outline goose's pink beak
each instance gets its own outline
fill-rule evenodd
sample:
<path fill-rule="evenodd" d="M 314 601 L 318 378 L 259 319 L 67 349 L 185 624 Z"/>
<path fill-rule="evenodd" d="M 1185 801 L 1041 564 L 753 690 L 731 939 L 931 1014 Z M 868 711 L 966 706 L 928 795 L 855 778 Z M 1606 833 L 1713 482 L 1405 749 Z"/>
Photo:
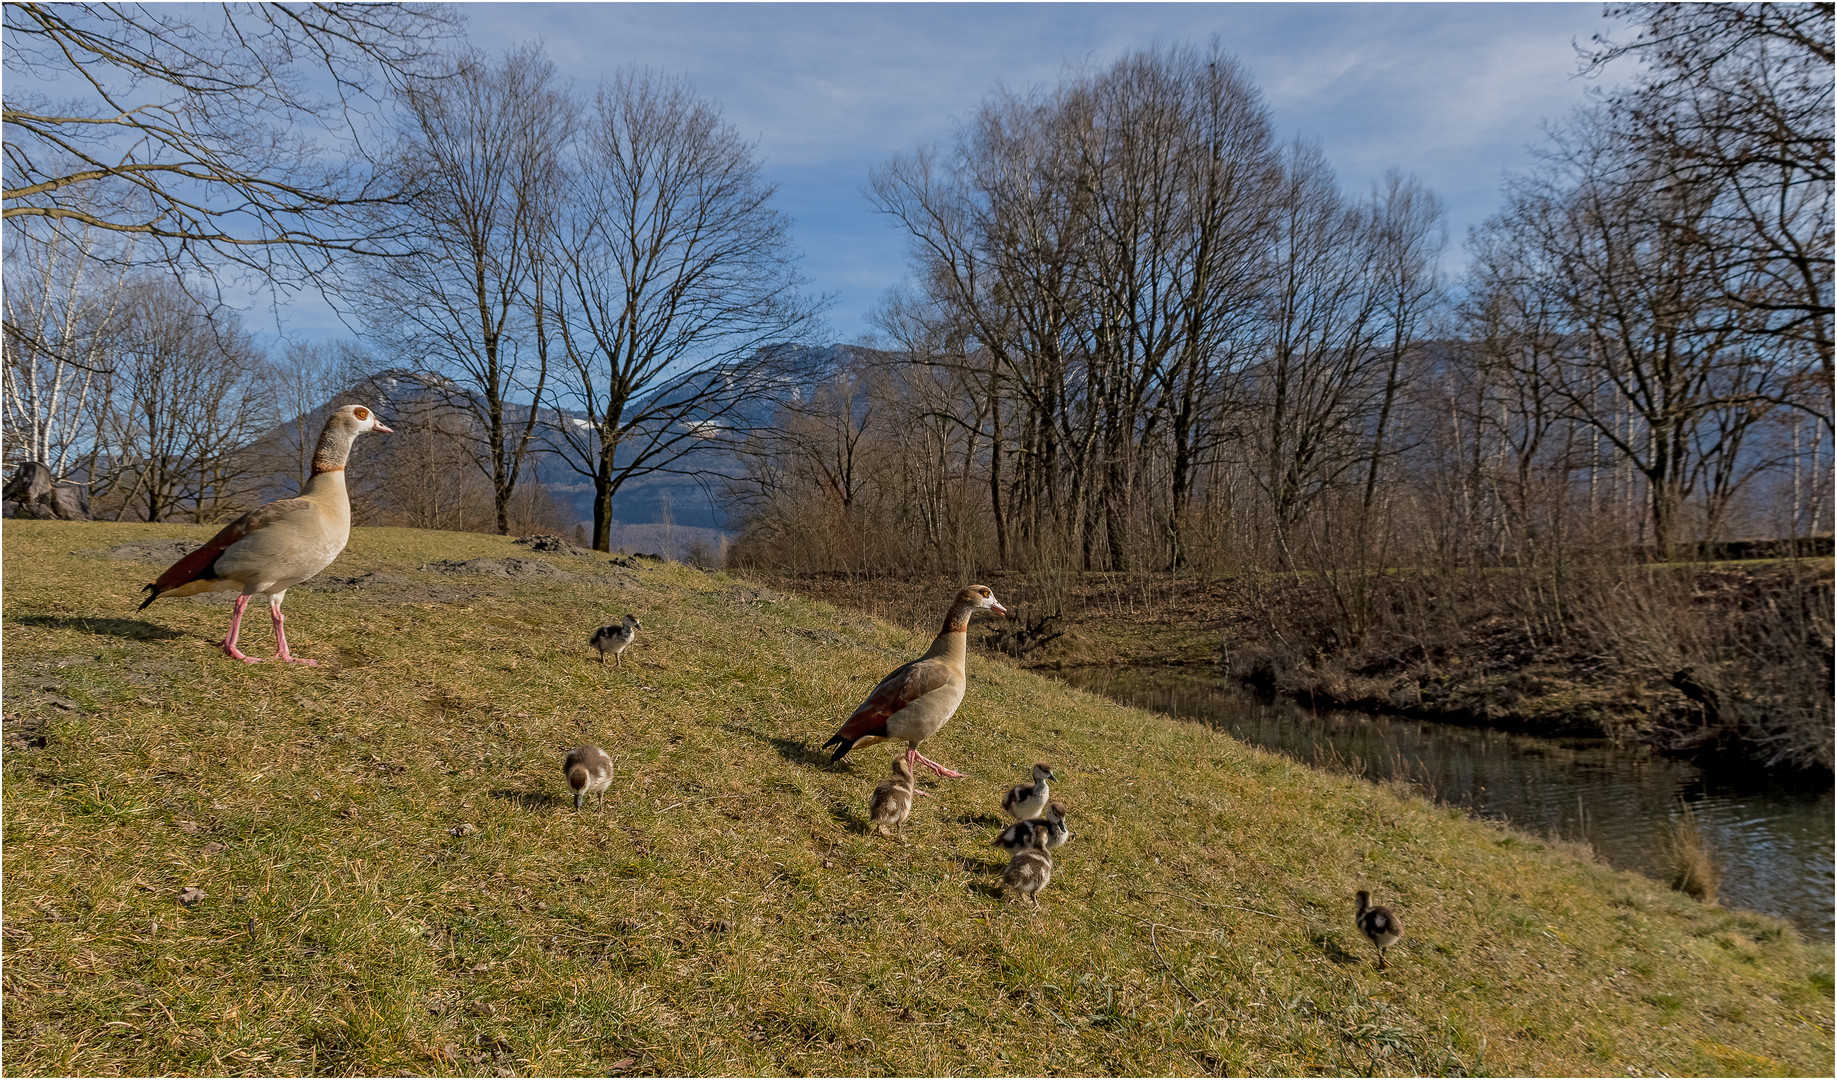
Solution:
<path fill-rule="evenodd" d="M 989 609 L 993 614 L 1004 616 L 1008 613 L 1007 609 L 997 601 L 992 603 Z"/>
<path fill-rule="evenodd" d="M 379 420 L 374 422 L 373 431 L 386 434 L 393 434 L 393 429 L 386 426 Z"/>

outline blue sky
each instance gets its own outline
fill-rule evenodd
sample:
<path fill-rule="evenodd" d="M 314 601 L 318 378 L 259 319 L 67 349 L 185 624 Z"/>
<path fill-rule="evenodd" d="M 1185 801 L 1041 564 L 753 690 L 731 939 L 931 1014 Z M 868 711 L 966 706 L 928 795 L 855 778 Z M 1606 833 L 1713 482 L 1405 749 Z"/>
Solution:
<path fill-rule="evenodd" d="M 923 143 L 944 141 L 992 88 L 1050 85 L 1072 64 L 1104 65 L 1131 49 L 1184 41 L 1202 44 L 1213 34 L 1254 73 L 1282 136 L 1318 140 L 1348 191 L 1363 192 L 1390 167 L 1415 174 L 1443 197 L 1449 209 L 1450 269 L 1459 268 L 1465 231 L 1496 209 L 1502 174 L 1526 168 L 1545 120 L 1559 119 L 1584 98 L 1573 45 L 1610 28 L 1599 4 L 1436 3 L 1408 4 L 1063 4 L 719 4 L 481 3 L 465 5 L 472 42 L 487 49 L 535 37 L 578 89 L 591 93 L 605 73 L 634 62 L 685 76 L 751 140 L 794 228 L 812 289 L 837 296 L 829 317 L 833 341 L 854 341 L 870 331 L 867 314 L 905 274 L 903 239 L 861 195 L 870 167 Z M 295 331 L 325 333 L 330 315 L 300 310 L 289 322 Z"/>
<path fill-rule="evenodd" d="M 815 290 L 838 294 L 828 319 L 836 341 L 852 341 L 869 331 L 868 312 L 905 273 L 903 240 L 861 195 L 869 169 L 893 154 L 949 137 L 992 88 L 1050 85 L 1075 63 L 1103 65 L 1134 48 L 1185 41 L 1203 44 L 1213 34 L 1255 74 L 1282 135 L 1318 140 L 1349 191 L 1364 191 L 1390 167 L 1415 174 L 1444 198 L 1449 210 L 1452 267 L 1467 229 L 1496 209 L 1502 173 L 1529 165 L 1525 147 L 1583 98 L 1573 43 L 1610 28 L 1599 4 L 1198 4 L 796 4 L 468 4 L 471 39 L 481 46 L 539 37 L 562 72 L 588 92 L 614 67 L 635 62 L 685 76 L 756 144 L 767 175 L 779 188 L 778 207 L 792 216 L 806 274 Z"/>

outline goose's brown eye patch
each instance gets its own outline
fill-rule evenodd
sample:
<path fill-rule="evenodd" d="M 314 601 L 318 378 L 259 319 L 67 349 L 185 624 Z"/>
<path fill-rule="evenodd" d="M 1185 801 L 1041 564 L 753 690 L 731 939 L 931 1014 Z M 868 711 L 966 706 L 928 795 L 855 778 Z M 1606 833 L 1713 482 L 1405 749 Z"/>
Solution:
<path fill-rule="evenodd" d="M 360 406 L 355 408 L 353 414 L 359 421 L 369 420 L 370 414 L 368 410 Z"/>

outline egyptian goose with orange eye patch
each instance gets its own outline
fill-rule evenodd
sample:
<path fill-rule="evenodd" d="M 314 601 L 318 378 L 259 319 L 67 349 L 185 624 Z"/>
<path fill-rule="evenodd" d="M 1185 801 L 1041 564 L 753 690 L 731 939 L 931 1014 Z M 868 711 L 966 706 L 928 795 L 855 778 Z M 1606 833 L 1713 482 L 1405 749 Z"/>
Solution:
<path fill-rule="evenodd" d="M 924 656 L 897 669 L 884 678 L 823 747 L 837 746 L 831 760 L 839 760 L 855 747 L 893 740 L 908 742 L 907 762 L 925 765 L 941 777 L 958 778 L 965 776 L 924 757 L 917 748 L 939 731 L 959 707 L 966 690 L 967 631 L 971 616 L 979 610 L 1005 616 L 1006 611 L 987 586 L 969 586 L 959 593 L 946 614 L 943 627 Z"/>
<path fill-rule="evenodd" d="M 240 625 L 250 598 L 257 595 L 268 596 L 279 660 L 316 666 L 318 662 L 292 655 L 285 640 L 281 604 L 287 589 L 320 573 L 339 555 L 349 538 L 350 512 L 344 470 L 352 442 L 365 432 L 392 433 L 369 408 L 348 404 L 328 416 L 311 462 L 311 477 L 299 497 L 271 502 L 230 522 L 204 546 L 181 559 L 145 588 L 150 594 L 139 606 L 144 609 L 156 599 L 240 588 L 229 630 L 220 648 L 230 657 L 248 663 L 260 662 L 237 649 Z"/>

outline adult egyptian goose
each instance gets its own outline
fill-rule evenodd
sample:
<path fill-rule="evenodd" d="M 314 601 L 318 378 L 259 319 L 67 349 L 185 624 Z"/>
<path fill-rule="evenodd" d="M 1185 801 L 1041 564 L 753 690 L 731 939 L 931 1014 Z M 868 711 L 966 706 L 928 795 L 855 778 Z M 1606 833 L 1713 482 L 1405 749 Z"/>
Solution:
<path fill-rule="evenodd" d="M 916 790 L 911 764 L 903 755 L 892 760 L 890 777 L 882 780 L 872 793 L 869 802 L 869 822 L 881 836 L 888 836 L 888 825 L 894 826 L 903 840 L 903 825 L 909 815 Z"/>
<path fill-rule="evenodd" d="M 1010 825 L 991 843 L 1013 854 L 1031 845 L 1034 826 L 1044 826 L 1047 830 L 1046 845 L 1049 850 L 1055 850 L 1074 836 L 1066 822 L 1063 809 L 1056 803 L 1048 806 L 1042 816 Z"/>
<path fill-rule="evenodd" d="M 324 570 L 346 546 L 350 527 L 350 511 L 344 471 L 351 445 L 358 435 L 368 432 L 392 433 L 369 408 L 347 404 L 327 418 L 311 462 L 311 477 L 299 497 L 268 503 L 230 522 L 204 546 L 184 557 L 144 588 L 151 594 L 138 606 L 143 610 L 156 599 L 240 588 L 229 629 L 221 647 L 232 658 L 249 663 L 260 662 L 237 649 L 240 624 L 251 596 L 268 596 L 279 660 L 316 666 L 318 662 L 290 654 L 285 638 L 281 605 L 286 590 Z"/>
<path fill-rule="evenodd" d="M 1050 799 L 1049 781 L 1058 779 L 1048 765 L 1036 763 L 1032 768 L 1032 783 L 1013 785 L 1003 798 L 1002 807 L 1016 822 L 1023 822 L 1039 816 L 1043 813 Z"/>
<path fill-rule="evenodd" d="M 941 777 L 960 778 L 965 776 L 924 757 L 917 747 L 936 734 L 954 713 L 964 697 L 966 682 L 967 629 L 972 613 L 985 610 L 1001 616 L 1007 613 L 988 587 L 976 585 L 961 590 L 946 613 L 943 627 L 924 656 L 889 673 L 823 747 L 837 746 L 831 760 L 839 760 L 853 748 L 890 740 L 907 741 L 909 763 L 923 764 Z"/>
<path fill-rule="evenodd" d="M 613 764 L 608 754 L 596 745 L 584 745 L 571 750 L 564 761 L 563 771 L 574 797 L 574 808 L 578 811 L 582 806 L 584 796 L 596 793 L 600 795 L 599 805 L 602 812 L 604 807 L 604 794 L 610 786 L 613 774 Z"/>
<path fill-rule="evenodd" d="M 621 623 L 609 624 L 599 627 L 589 639 L 588 644 L 599 651 L 601 664 L 609 650 L 615 657 L 619 665 L 622 665 L 622 654 L 632 642 L 641 626 L 637 616 L 627 613 Z"/>
<path fill-rule="evenodd" d="M 1015 853 L 1003 876 L 1004 890 L 1010 900 L 1015 893 L 1027 896 L 1037 910 L 1037 893 L 1049 883 L 1052 870 L 1052 860 L 1046 845 L 1047 827 L 1041 823 L 1032 827 L 1028 845 Z"/>
<path fill-rule="evenodd" d="M 1361 890 L 1356 893 L 1357 907 L 1354 922 L 1360 931 L 1378 950 L 1378 967 L 1380 971 L 1386 968 L 1385 950 L 1396 942 L 1402 934 L 1402 926 L 1398 919 L 1387 907 L 1369 905 L 1370 896 L 1367 891 Z"/>

